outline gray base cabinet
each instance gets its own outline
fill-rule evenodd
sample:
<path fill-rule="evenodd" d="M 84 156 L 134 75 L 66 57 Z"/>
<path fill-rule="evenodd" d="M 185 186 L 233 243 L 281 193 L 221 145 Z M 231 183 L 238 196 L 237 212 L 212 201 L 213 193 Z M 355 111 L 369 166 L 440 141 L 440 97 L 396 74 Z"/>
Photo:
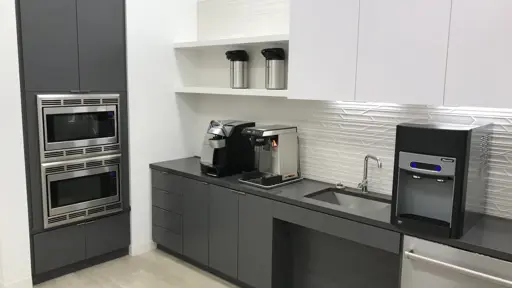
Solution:
<path fill-rule="evenodd" d="M 90 258 L 98 256 L 130 246 L 130 217 L 129 213 L 124 213 L 122 214 L 91 222 L 85 225 L 84 224 L 86 240 L 86 258 Z"/>
<path fill-rule="evenodd" d="M 209 213 L 209 185 L 205 183 L 184 178 L 182 179 L 183 191 L 183 254 L 188 257 L 204 265 L 209 265 L 209 219 L 208 221 Z"/>
<path fill-rule="evenodd" d="M 38 234 L 33 237 L 33 242 L 34 274 L 39 274 L 87 259 L 86 258 L 85 241 L 85 230 L 83 226 L 75 226 L 77 225 Z"/>
<path fill-rule="evenodd" d="M 75 225 L 37 234 L 33 236 L 33 242 L 34 274 L 40 274 L 75 263 L 121 249 L 129 247 L 130 243 L 130 224 L 129 213 L 125 213 L 113 216 Z"/>
<path fill-rule="evenodd" d="M 210 184 L 209 205 L 209 266 L 214 269 L 236 279 L 238 272 L 237 265 L 238 259 L 239 215 L 239 196 L 244 197 L 245 195 L 238 192 Z"/>
<path fill-rule="evenodd" d="M 272 286 L 272 250 L 273 228 L 272 205 L 272 200 L 267 199 L 247 194 L 239 197 L 239 205 L 238 266 L 238 279 L 243 282 L 250 285 L 255 288 L 268 288 Z"/>

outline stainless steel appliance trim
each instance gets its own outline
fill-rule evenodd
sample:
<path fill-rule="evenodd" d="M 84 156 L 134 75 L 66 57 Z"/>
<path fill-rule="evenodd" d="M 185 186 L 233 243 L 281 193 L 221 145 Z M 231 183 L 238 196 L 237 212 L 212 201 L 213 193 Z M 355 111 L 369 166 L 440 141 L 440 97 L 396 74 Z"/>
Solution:
<path fill-rule="evenodd" d="M 45 151 L 64 149 L 79 147 L 92 146 L 106 144 L 118 143 L 118 120 L 117 105 L 102 105 L 100 106 L 76 106 L 43 108 L 43 118 L 38 120 L 43 122 L 43 140 Z M 47 124 L 45 120 L 48 115 L 69 114 L 87 113 L 90 112 L 110 112 L 114 113 L 114 137 L 108 137 L 79 140 L 74 140 L 50 143 L 47 140 Z"/>
<path fill-rule="evenodd" d="M 91 158 L 64 161 L 49 163 L 43 163 L 41 166 L 41 179 L 42 187 L 41 191 L 42 195 L 43 215 L 43 224 L 45 229 L 48 228 L 79 221 L 85 219 L 113 213 L 120 211 L 122 211 L 122 185 L 121 164 L 121 154 L 117 154 L 115 155 L 110 155 Z M 68 214 L 79 212 L 75 210 L 67 214 L 64 214 L 53 217 L 49 216 L 48 196 L 46 174 L 46 169 L 58 166 L 78 164 L 96 161 L 108 161 L 111 160 L 119 160 L 119 164 L 109 164 L 104 166 L 118 166 L 118 179 L 117 183 L 118 187 L 118 200 L 104 205 L 105 209 L 108 205 L 121 204 L 121 208 L 109 210 L 104 212 L 95 214 L 91 216 L 80 217 L 72 219 L 68 219 Z M 48 222 L 50 218 L 54 218 L 64 217 L 69 220 L 57 221 L 53 223 Z M 84 169 L 88 171 L 92 169 Z M 94 207 L 93 209 L 98 207 Z"/>
<path fill-rule="evenodd" d="M 477 278 L 483 280 L 491 282 L 496 284 L 503 285 L 508 287 L 512 287 L 512 281 L 473 270 L 448 263 L 417 254 L 412 250 L 408 251 L 405 251 L 404 254 L 406 258 L 412 260 L 421 261 L 455 271 L 465 275 Z"/>
<path fill-rule="evenodd" d="M 419 173 L 428 175 L 441 176 L 455 176 L 456 166 L 456 159 L 451 157 L 442 157 L 422 154 L 412 153 L 400 151 L 399 156 L 399 168 L 405 170 Z M 419 162 L 426 163 L 434 165 L 438 165 L 441 167 L 441 171 L 434 171 L 418 168 L 410 167 L 410 162 Z M 442 159 L 448 160 L 454 160 L 451 162 L 442 161 Z"/>
<path fill-rule="evenodd" d="M 116 172 L 116 177 L 120 176 L 119 175 L 119 169 L 118 165 L 89 169 L 55 174 L 47 175 L 47 189 L 49 190 L 49 186 L 52 182 L 57 181 L 82 177 L 96 175 L 109 172 Z M 101 205 L 118 201 L 120 192 L 119 189 L 119 184 L 118 186 L 118 194 L 114 196 L 97 199 L 56 208 L 51 207 L 51 202 L 48 203 L 49 209 L 49 216 L 55 216 L 61 214 L 79 210 L 84 209 L 90 208 Z M 52 191 L 49 191 L 48 195 L 50 195 Z"/>

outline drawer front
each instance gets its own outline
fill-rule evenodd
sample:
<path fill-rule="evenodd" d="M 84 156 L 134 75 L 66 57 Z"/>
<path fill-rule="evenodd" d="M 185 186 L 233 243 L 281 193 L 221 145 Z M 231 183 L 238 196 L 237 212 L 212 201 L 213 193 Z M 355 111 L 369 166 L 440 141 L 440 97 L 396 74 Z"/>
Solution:
<path fill-rule="evenodd" d="M 178 193 L 174 192 L 166 191 L 160 189 L 154 188 L 152 190 L 152 205 L 161 208 L 178 214 L 182 214 L 183 210 L 183 202 L 182 195 Z"/>
<path fill-rule="evenodd" d="M 180 185 L 182 177 L 171 174 L 170 174 L 166 172 L 155 170 L 151 170 L 152 183 L 152 187 L 160 189 L 165 191 L 174 192 L 180 194 L 182 194 L 182 190 Z"/>
<path fill-rule="evenodd" d="M 512 287 L 512 263 L 473 253 L 417 238 L 406 236 L 404 238 L 404 248 L 402 270 L 402 287 L 423 288 L 439 287 L 442 288 L 448 287 L 453 288 L 477 288 Z"/>
<path fill-rule="evenodd" d="M 352 221 L 299 207 L 274 201 L 273 206 L 273 210 L 274 218 L 332 235 L 338 237 L 353 241 L 358 243 L 386 251 L 396 254 L 400 254 L 400 234 L 398 233 Z"/>
<path fill-rule="evenodd" d="M 154 242 L 168 249 L 177 253 L 182 254 L 183 249 L 182 242 L 182 235 L 177 234 L 163 228 L 156 226 L 152 226 L 152 233 Z"/>
<path fill-rule="evenodd" d="M 158 208 L 153 206 L 152 211 L 153 222 L 153 226 L 158 226 L 169 230 L 174 233 L 181 235 L 182 231 L 182 219 L 181 215 Z"/>

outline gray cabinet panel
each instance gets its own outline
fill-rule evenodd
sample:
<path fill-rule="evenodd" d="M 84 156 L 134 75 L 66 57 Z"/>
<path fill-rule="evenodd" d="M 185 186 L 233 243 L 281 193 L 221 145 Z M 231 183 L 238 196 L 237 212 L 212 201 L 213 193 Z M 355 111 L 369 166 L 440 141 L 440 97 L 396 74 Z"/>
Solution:
<path fill-rule="evenodd" d="M 27 91 L 68 91 L 79 89 L 79 78 L 76 9 L 76 2 L 67 0 L 20 0 L 21 33 L 25 87 Z"/>
<path fill-rule="evenodd" d="M 356 222 L 313 211 L 303 208 L 278 202 L 274 202 L 273 207 L 273 214 L 275 218 L 322 232 L 372 247 L 380 249 L 397 254 L 400 254 L 400 234 L 396 232 L 390 231 Z"/>
<path fill-rule="evenodd" d="M 243 282 L 255 288 L 270 288 L 272 285 L 272 250 L 273 228 L 272 205 L 272 200 L 259 197 L 247 194 L 239 197 L 239 231 L 238 264 L 238 279 Z"/>
<path fill-rule="evenodd" d="M 126 91 L 125 25 L 124 0 L 77 0 L 78 34 L 79 59 L 80 79 L 80 89 L 94 91 Z"/>
<path fill-rule="evenodd" d="M 162 190 L 156 188 L 152 188 L 152 205 L 161 208 L 175 213 L 182 214 L 183 210 L 183 206 L 182 195 L 175 192 L 171 192 Z"/>
<path fill-rule="evenodd" d="M 237 278 L 238 246 L 238 200 L 239 194 L 232 190 L 213 185 L 210 185 L 209 230 L 209 266 L 214 269 L 234 278 Z"/>
<path fill-rule="evenodd" d="M 161 227 L 171 231 L 177 234 L 182 234 L 182 219 L 181 215 L 158 208 L 153 206 L 152 209 L 152 213 L 153 225 Z"/>
<path fill-rule="evenodd" d="M 130 243 L 130 220 L 129 213 L 124 213 L 122 214 L 100 219 L 84 225 L 86 231 L 85 235 L 86 249 L 86 257 L 89 258 L 112 252 L 116 250 L 129 247 Z"/>
<path fill-rule="evenodd" d="M 152 229 L 152 233 L 154 242 L 170 250 L 180 254 L 182 253 L 182 235 L 179 235 L 172 232 L 163 228 L 157 226 L 153 226 Z"/>
<path fill-rule="evenodd" d="M 209 186 L 205 183 L 192 180 L 185 178 L 181 178 L 183 186 L 183 254 L 188 257 L 204 265 L 208 265 L 209 249 L 208 242 L 209 232 L 208 225 L 209 227 L 208 218 L 209 214 L 208 210 Z"/>
<path fill-rule="evenodd" d="M 34 274 L 38 274 L 69 265 L 80 261 L 86 259 L 85 236 L 85 231 L 83 226 L 77 226 L 75 225 L 34 235 L 33 240 L 34 266 L 35 269 Z"/>
<path fill-rule="evenodd" d="M 170 174 L 166 172 L 155 170 L 151 170 L 152 183 L 152 187 L 157 188 L 164 191 L 173 192 L 179 195 L 183 194 L 184 184 L 193 181 L 182 177 Z"/>

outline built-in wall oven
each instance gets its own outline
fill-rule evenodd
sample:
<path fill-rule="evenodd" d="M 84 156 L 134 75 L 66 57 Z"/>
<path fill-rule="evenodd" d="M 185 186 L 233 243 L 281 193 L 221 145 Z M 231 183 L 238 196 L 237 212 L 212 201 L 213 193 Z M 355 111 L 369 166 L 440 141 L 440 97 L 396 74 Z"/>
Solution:
<path fill-rule="evenodd" d="M 120 149 L 119 141 L 120 137 L 119 132 L 120 119 L 119 94 L 88 94 L 84 95 L 75 94 L 71 95 L 37 95 L 37 101 L 41 163 L 83 157 L 97 156 L 98 155 L 119 153 Z"/>
<path fill-rule="evenodd" d="M 48 163 L 42 164 L 42 189 L 44 221 L 44 227 L 47 228 L 78 221 L 94 217 L 117 212 L 122 210 L 121 178 L 121 155 L 117 154 L 83 159 Z"/>

